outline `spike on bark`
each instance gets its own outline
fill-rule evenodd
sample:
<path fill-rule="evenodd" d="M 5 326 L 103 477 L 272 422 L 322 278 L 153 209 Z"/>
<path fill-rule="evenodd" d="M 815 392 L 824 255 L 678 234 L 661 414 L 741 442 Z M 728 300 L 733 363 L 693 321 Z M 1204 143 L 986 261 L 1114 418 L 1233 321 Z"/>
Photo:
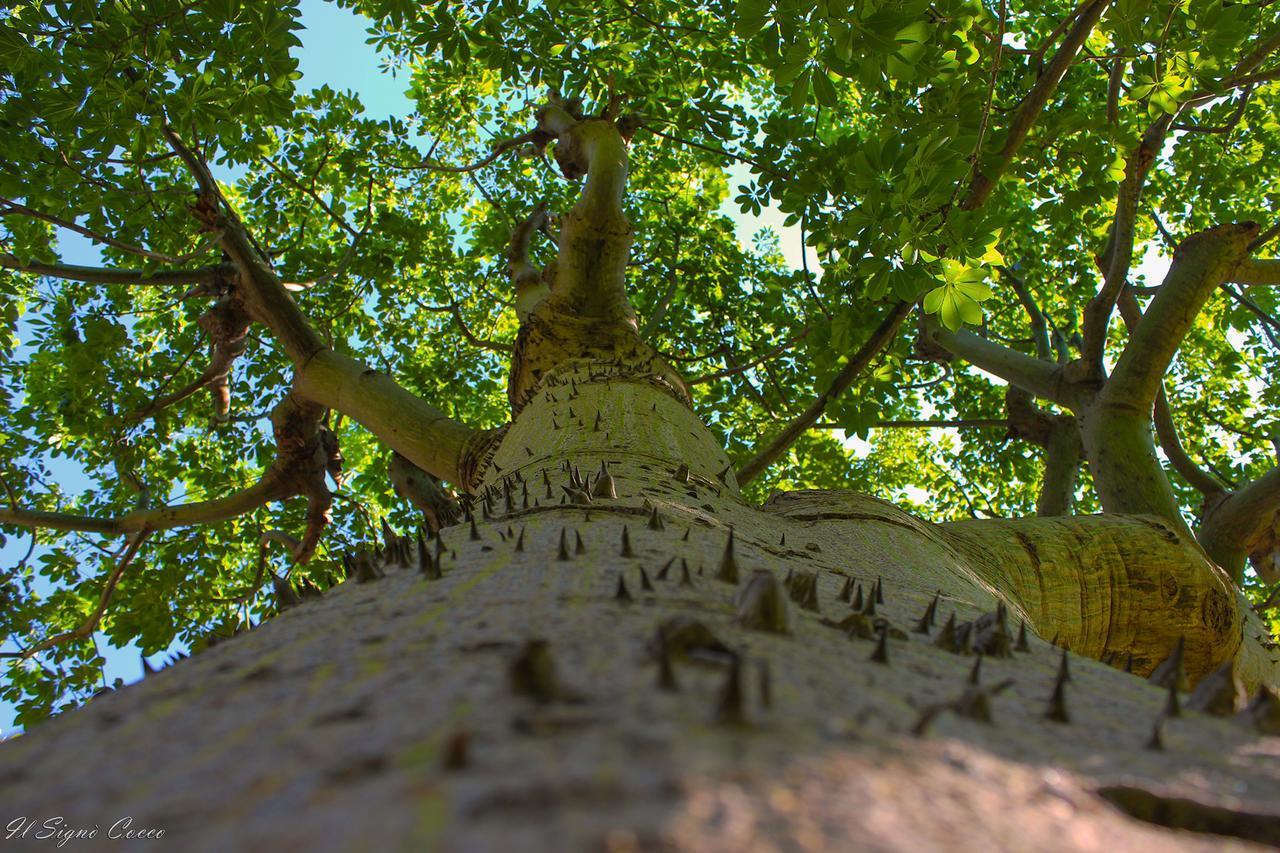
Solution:
<path fill-rule="evenodd" d="M 851 609 L 858 613 L 864 607 L 864 601 L 863 592 L 861 584 L 857 584 L 851 603 Z"/>
<path fill-rule="evenodd" d="M 419 568 L 420 573 L 428 580 L 440 579 L 442 576 L 439 567 L 433 562 L 425 541 L 419 530 L 417 537 L 417 552 Z"/>
<path fill-rule="evenodd" d="M 1145 749 L 1155 751 L 1164 751 L 1165 747 L 1162 734 L 1163 722 L 1163 717 L 1159 717 L 1154 724 L 1151 734 L 1145 745 Z"/>
<path fill-rule="evenodd" d="M 1254 696 L 1236 717 L 1237 721 L 1264 735 L 1280 735 L 1280 696 L 1274 688 L 1260 686 Z"/>
<path fill-rule="evenodd" d="M 673 556 L 666 562 L 656 574 L 656 578 L 661 581 L 667 580 L 669 571 L 676 558 Z"/>
<path fill-rule="evenodd" d="M 1186 707 L 1190 710 L 1197 711 L 1215 716 L 1229 716 L 1245 704 L 1243 687 L 1235 675 L 1233 662 L 1229 659 L 1217 669 L 1200 680 L 1186 702 Z"/>
<path fill-rule="evenodd" d="M 682 536 L 681 541 L 689 541 L 690 529 L 692 528 L 687 528 Z"/>
<path fill-rule="evenodd" d="M 660 531 L 664 529 L 664 525 L 660 516 L 656 504 L 652 508 L 648 523 L 648 529 Z"/>
<path fill-rule="evenodd" d="M 887 640 L 888 634 L 888 630 L 881 630 L 877 632 L 877 638 L 876 645 L 871 654 L 869 660 L 873 662 L 888 665 L 889 662 Z"/>
<path fill-rule="evenodd" d="M 968 678 L 968 684 L 976 686 L 980 684 L 981 674 L 981 667 L 983 659 L 983 655 L 978 653 L 971 668 Z"/>
<path fill-rule="evenodd" d="M 627 558 L 635 557 L 631 546 L 628 526 L 624 524 L 622 529 L 621 548 L 620 556 Z"/>
<path fill-rule="evenodd" d="M 548 703 L 556 700 L 561 694 L 554 660 L 546 640 L 528 640 L 509 668 L 509 680 L 511 688 L 515 694 L 530 697 L 541 703 Z"/>
<path fill-rule="evenodd" d="M 717 703 L 716 719 L 721 725 L 744 726 L 747 722 L 742 684 L 742 670 L 740 657 L 735 655 L 730 662 L 725 681 L 720 691 Z"/>
<path fill-rule="evenodd" d="M 614 599 L 627 603 L 633 601 L 633 597 L 630 593 L 625 582 L 625 574 L 621 571 L 618 576 L 617 586 L 615 592 Z"/>
<path fill-rule="evenodd" d="M 639 566 L 641 590 L 644 592 L 655 592 L 654 588 L 644 567 Z"/>
<path fill-rule="evenodd" d="M 375 581 L 380 579 L 381 575 L 377 570 L 374 564 L 371 554 L 364 548 L 357 552 L 354 562 L 356 570 L 356 579 L 358 583 L 366 583 Z"/>
<path fill-rule="evenodd" d="M 853 578 L 849 576 L 846 576 L 838 596 L 839 600 L 847 603 L 851 601 L 853 584 Z"/>
<path fill-rule="evenodd" d="M 607 467 L 607 462 L 602 461 L 601 466 L 601 470 L 597 477 L 591 492 L 592 497 L 596 498 L 611 499 L 616 499 L 617 495 L 615 482 Z"/>
<path fill-rule="evenodd" d="M 1030 652 L 1027 634 L 1026 621 L 1021 619 L 1018 636 L 1014 648 L 1015 651 L 1022 652 Z"/>
<path fill-rule="evenodd" d="M 675 481 L 682 484 L 686 484 L 690 483 L 690 470 L 687 464 L 681 463 L 676 470 L 674 474 Z"/>
<path fill-rule="evenodd" d="M 952 612 L 945 623 L 938 638 L 935 639 L 933 644 L 937 647 L 952 653 L 959 653 L 960 648 L 957 642 L 956 631 L 956 620 L 955 613 Z"/>
<path fill-rule="evenodd" d="M 1070 723 L 1065 701 L 1065 687 L 1067 679 L 1064 675 L 1064 671 L 1060 670 L 1055 680 L 1052 692 L 1043 718 L 1054 722 L 1063 723 Z"/>
<path fill-rule="evenodd" d="M 284 579 L 272 573 L 272 584 L 276 608 L 278 612 L 282 612 L 301 603 L 301 599 L 291 585 Z"/>
<path fill-rule="evenodd" d="M 683 557 L 680 561 L 681 569 L 681 576 L 679 584 L 682 586 L 693 586 L 687 562 Z"/>
<path fill-rule="evenodd" d="M 1184 664 L 1185 644 L 1185 637 L 1180 637 L 1171 654 L 1154 669 L 1148 679 L 1151 683 L 1164 688 L 1171 683 L 1178 689 L 1185 690 L 1189 689 L 1188 679 Z"/>
<path fill-rule="evenodd" d="M 557 558 L 558 561 L 567 561 L 571 559 L 569 552 L 568 546 L 567 531 L 563 526 L 560 532 L 559 547 Z"/>
<path fill-rule="evenodd" d="M 883 604 L 885 601 L 883 591 L 883 582 L 881 577 L 878 575 L 874 586 L 875 598 L 875 604 Z"/>
<path fill-rule="evenodd" d="M 469 536 L 471 541 L 480 541 L 481 537 L 474 517 L 472 517 L 470 525 L 470 532 Z"/>
<path fill-rule="evenodd" d="M 1062 651 L 1060 661 L 1057 677 L 1058 680 L 1063 682 L 1071 680 L 1069 669 L 1068 656 L 1068 650 L 1064 648 Z"/>
<path fill-rule="evenodd" d="M 1166 701 L 1164 708 L 1164 715 L 1168 718 L 1177 717 L 1181 716 L 1181 709 L 1176 682 L 1171 681 L 1168 686 Z"/>
<path fill-rule="evenodd" d="M 523 552 L 524 548 L 524 540 L 526 528 L 523 525 L 517 537 L 514 548 L 514 552 Z"/>
<path fill-rule="evenodd" d="M 746 585 L 741 589 L 736 597 L 736 621 L 745 628 L 773 633 L 787 633 L 788 617 L 785 600 L 777 580 L 773 573 L 767 570 L 755 570 Z"/>
<path fill-rule="evenodd" d="M 735 540 L 734 535 L 734 529 L 730 527 L 725 547 L 716 576 L 718 580 L 729 583 L 737 584 L 739 579 L 739 573 L 734 551 Z"/>
<path fill-rule="evenodd" d="M 575 554 L 580 555 L 585 553 L 586 549 L 582 538 L 579 531 L 576 528 L 574 532 L 575 542 Z"/>

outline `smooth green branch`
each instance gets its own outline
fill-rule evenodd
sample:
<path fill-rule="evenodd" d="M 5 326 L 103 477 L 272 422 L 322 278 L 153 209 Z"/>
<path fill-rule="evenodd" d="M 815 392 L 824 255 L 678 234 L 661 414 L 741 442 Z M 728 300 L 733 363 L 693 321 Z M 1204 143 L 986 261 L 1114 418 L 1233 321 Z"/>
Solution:
<path fill-rule="evenodd" d="M 1249 242 L 1259 229 L 1255 222 L 1218 226 L 1191 236 L 1179 245 L 1165 279 L 1132 333 L 1100 395 L 1099 405 L 1122 405 L 1142 411 L 1144 420 L 1152 409 L 1164 375 L 1173 357 L 1204 303 L 1217 287 L 1228 279 L 1243 257 Z"/>
<path fill-rule="evenodd" d="M 632 239 L 632 229 L 621 207 L 628 174 L 627 141 L 612 118 L 576 119 L 559 103 L 552 103 L 538 113 L 539 129 L 557 138 L 555 157 L 564 175 L 572 180 L 586 175 L 585 187 L 577 203 L 563 219 L 559 234 L 557 269 L 548 304 L 559 311 L 581 317 L 625 321 L 635 326 L 635 314 L 626 300 L 625 275 Z"/>
<path fill-rule="evenodd" d="M 1242 577 L 1245 557 L 1259 550 L 1273 531 L 1277 515 L 1280 511 L 1280 468 L 1274 468 L 1267 473 L 1215 502 L 1210 503 L 1197 533 L 1197 538 L 1208 553 L 1238 581 Z"/>
<path fill-rule="evenodd" d="M 927 318 L 922 333 L 931 342 L 978 368 L 1039 397 L 1074 410 L 1088 402 L 1088 396 L 1082 389 L 1067 382 L 1059 365 L 1033 357 L 987 339 L 965 329 L 953 331 L 944 328 L 934 319 Z"/>

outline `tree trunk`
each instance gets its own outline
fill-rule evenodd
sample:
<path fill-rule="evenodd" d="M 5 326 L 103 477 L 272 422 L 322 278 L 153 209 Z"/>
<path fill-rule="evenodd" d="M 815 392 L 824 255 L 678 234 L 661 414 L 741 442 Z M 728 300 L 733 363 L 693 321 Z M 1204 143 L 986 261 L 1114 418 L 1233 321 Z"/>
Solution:
<path fill-rule="evenodd" d="M 1107 809 L 1097 790 L 1135 813 L 1154 795 L 1189 799 L 1168 821 L 1215 813 L 1199 802 L 1231 802 L 1216 830 L 1274 840 L 1278 819 L 1236 814 L 1270 809 L 1278 768 L 1251 730 L 1196 713 L 1163 724 L 1164 752 L 1147 748 L 1167 694 L 1140 679 L 1184 636 L 1193 681 L 1227 660 L 1250 686 L 1274 672 L 1224 577 L 1160 520 L 1098 517 L 930 525 L 878 500 L 846 492 L 788 492 L 754 508 L 739 499 L 726 456 L 709 431 L 654 373 L 614 361 L 583 360 L 546 373 L 477 474 L 476 491 L 511 484 L 511 507 L 495 497 L 490 519 L 443 529 L 442 579 L 427 579 L 414 563 L 362 584 L 355 579 L 119 693 L 109 694 L 0 747 L 0 794 L 11 816 L 107 829 L 126 815 L 184 850 L 265 849 L 741 849 L 752 846 L 909 848 L 993 844 L 1009 849 L 1139 847 L 1176 839 Z M 1011 651 L 1022 620 L 1076 652 L 1131 662 L 1136 676 L 1071 654 L 1064 723 L 1046 717 L 1063 653 L 1033 635 L 1026 651 Z M 596 498 L 569 484 L 565 466 L 598 473 L 605 463 L 611 483 L 592 482 Z M 1001 597 L 1008 605 L 1007 634 L 992 616 Z M 939 590 L 933 620 L 921 619 Z"/>
<path fill-rule="evenodd" d="M 845 491 L 776 494 L 760 508 L 743 501 L 725 450 L 691 409 L 683 380 L 640 339 L 622 285 L 630 228 L 620 210 L 625 151 L 610 119 L 585 119 L 558 102 L 538 114 L 567 176 L 587 175 L 586 191 L 559 234 L 560 268 L 535 288 L 518 256 L 511 268 L 526 283 L 509 387 L 513 422 L 488 433 L 466 429 L 379 375 L 325 348 L 264 271 L 246 285 L 299 370 L 294 394 L 358 418 L 408 463 L 466 488 L 472 514 L 411 554 L 394 533 L 377 559 L 358 553 L 348 581 L 136 686 L 104 696 L 0 747 L 0 787 L 10 835 L 34 840 L 59 815 L 66 830 L 159 831 L 178 850 L 456 850 L 926 848 L 997 846 L 1002 849 L 1198 847 L 1212 843 L 1129 822 L 1105 803 L 1161 824 L 1280 841 L 1280 819 L 1269 811 L 1280 767 L 1254 730 L 1280 731 L 1280 706 L 1267 692 L 1239 724 L 1202 713 L 1171 715 L 1167 691 L 1202 683 L 1186 705 L 1228 715 L 1242 705 L 1240 692 L 1276 680 L 1263 629 L 1219 569 L 1166 522 L 1148 517 L 1051 518 L 930 525 L 878 500 Z M 1152 671 L 1167 689 L 1140 680 Z"/>

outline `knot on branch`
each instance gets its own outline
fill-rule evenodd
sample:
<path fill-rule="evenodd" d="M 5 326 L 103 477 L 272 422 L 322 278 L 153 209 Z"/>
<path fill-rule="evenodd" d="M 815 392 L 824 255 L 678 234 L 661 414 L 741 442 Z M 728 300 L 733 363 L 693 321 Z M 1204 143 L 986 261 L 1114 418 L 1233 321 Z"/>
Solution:
<path fill-rule="evenodd" d="M 279 484 L 283 496 L 300 495 L 308 499 L 307 528 L 292 555 L 296 562 L 305 563 L 310 559 L 324 530 L 332 520 L 331 513 L 333 498 L 325 478 L 327 474 L 340 484 L 343 467 L 343 459 L 336 435 L 321 421 L 326 411 L 314 403 L 300 402 L 291 395 L 277 405 L 271 416 L 278 455 L 266 475 Z"/>
<path fill-rule="evenodd" d="M 399 453 L 393 452 L 389 466 L 389 476 L 396 494 L 411 503 L 424 514 L 427 528 L 433 536 L 439 529 L 456 523 L 462 516 L 461 507 L 452 491 L 444 487 L 439 479 L 419 468 Z"/>

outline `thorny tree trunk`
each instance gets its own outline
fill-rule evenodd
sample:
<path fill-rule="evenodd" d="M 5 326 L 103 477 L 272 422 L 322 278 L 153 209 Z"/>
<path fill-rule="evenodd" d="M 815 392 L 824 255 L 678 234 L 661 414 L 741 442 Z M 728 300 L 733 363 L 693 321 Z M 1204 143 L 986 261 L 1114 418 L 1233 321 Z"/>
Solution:
<path fill-rule="evenodd" d="M 644 849 L 670 845 L 691 849 L 934 849 L 995 844 L 1005 849 L 1204 847 L 1217 843 L 1132 822 L 1105 803 L 1161 823 L 1280 841 L 1274 799 L 1280 744 L 1256 730 L 1280 731 L 1280 712 L 1266 694 L 1243 717 L 1225 718 L 1244 704 L 1240 692 L 1276 678 L 1262 632 L 1225 577 L 1167 523 L 1150 517 L 1074 517 L 930 524 L 855 492 L 791 492 L 754 507 L 741 500 L 725 451 L 690 409 L 680 376 L 639 339 L 619 284 L 630 230 L 616 205 L 626 168 L 611 122 L 543 119 L 562 139 L 559 152 L 590 167 L 586 194 L 561 231 L 561 264 L 542 298 L 529 300 L 511 374 L 512 423 L 467 442 L 458 471 L 474 497 L 473 521 L 454 524 L 418 551 L 390 542 L 381 578 L 361 556 L 357 577 L 195 657 L 0 747 L 0 793 L 7 819 L 65 817 L 68 826 L 107 826 L 128 815 L 136 827 L 163 828 L 172 849 Z M 343 381 L 336 355 L 314 356 L 298 393 L 333 382 L 326 399 L 376 394 L 378 379 Z M 1167 689 L 1143 681 L 1182 641 L 1187 683 L 1171 662 L 1156 679 L 1197 693 L 1171 714 Z"/>

